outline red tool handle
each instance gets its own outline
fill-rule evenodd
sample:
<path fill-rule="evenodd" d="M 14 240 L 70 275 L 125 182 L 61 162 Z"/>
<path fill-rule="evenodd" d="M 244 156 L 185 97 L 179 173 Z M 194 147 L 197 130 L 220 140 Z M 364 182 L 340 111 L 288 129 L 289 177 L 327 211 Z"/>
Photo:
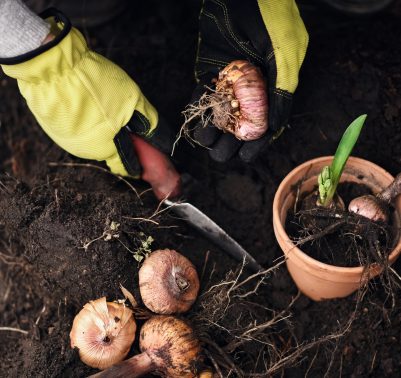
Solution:
<path fill-rule="evenodd" d="M 150 184 L 156 197 L 160 200 L 177 197 L 181 192 L 181 179 L 179 174 L 170 160 L 166 155 L 140 137 L 134 134 L 131 134 L 131 139 L 139 161 L 142 168 L 142 179 Z"/>

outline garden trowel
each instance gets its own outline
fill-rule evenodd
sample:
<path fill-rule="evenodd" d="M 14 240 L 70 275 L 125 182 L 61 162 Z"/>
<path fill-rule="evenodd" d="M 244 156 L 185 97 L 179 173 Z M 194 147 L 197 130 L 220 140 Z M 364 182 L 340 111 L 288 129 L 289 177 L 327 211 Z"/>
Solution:
<path fill-rule="evenodd" d="M 224 251 L 239 261 L 244 261 L 246 267 L 256 272 L 264 270 L 249 253 L 231 237 L 218 225 L 204 213 L 188 202 L 175 202 L 169 199 L 164 199 L 164 204 L 168 206 L 182 219 L 201 232 L 204 236 L 212 241 Z M 158 175 L 158 177 L 163 177 L 162 183 L 172 192 L 176 195 L 180 192 L 179 188 L 181 180 L 179 175 L 172 166 L 170 160 L 161 152 L 143 139 L 132 133 L 131 137 L 134 147 L 143 170 L 142 178 Z M 157 188 L 152 188 L 157 197 L 160 198 L 160 193 L 157 193 Z"/>
<path fill-rule="evenodd" d="M 242 246 L 226 233 L 223 229 L 204 213 L 188 202 L 176 202 L 166 199 L 163 203 L 168 206 L 182 219 L 186 221 L 223 250 L 239 261 L 245 261 L 247 267 L 256 272 L 263 270 L 263 269 L 257 262 Z"/>

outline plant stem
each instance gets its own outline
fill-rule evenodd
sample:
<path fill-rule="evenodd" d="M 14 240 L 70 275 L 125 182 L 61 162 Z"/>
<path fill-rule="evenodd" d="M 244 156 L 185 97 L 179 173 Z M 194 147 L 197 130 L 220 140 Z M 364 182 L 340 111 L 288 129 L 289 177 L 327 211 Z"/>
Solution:
<path fill-rule="evenodd" d="M 395 178 L 391 184 L 380 192 L 381 193 L 377 194 L 377 198 L 389 204 L 400 194 L 401 194 L 401 173 L 399 173 Z"/>
<path fill-rule="evenodd" d="M 125 377 L 135 378 L 140 377 L 155 370 L 155 367 L 151 359 L 148 354 L 146 352 L 136 355 L 109 368 L 99 373 L 89 376 L 95 378 L 127 378 Z"/>
<path fill-rule="evenodd" d="M 323 168 L 318 178 L 319 190 L 319 201 L 323 207 L 329 207 L 334 196 L 344 168 L 349 157 L 360 134 L 362 128 L 366 119 L 366 115 L 364 114 L 355 119 L 346 129 L 339 143 L 333 160 L 329 168 L 328 166 Z"/>

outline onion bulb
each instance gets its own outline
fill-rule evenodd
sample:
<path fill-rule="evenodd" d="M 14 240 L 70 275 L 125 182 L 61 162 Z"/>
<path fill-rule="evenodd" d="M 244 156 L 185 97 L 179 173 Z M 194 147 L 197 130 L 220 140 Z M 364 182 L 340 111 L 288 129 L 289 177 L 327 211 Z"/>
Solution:
<path fill-rule="evenodd" d="M 193 119 L 200 119 L 200 126 L 207 127 L 210 123 L 222 131 L 231 133 L 238 139 L 245 141 L 255 140 L 261 137 L 268 129 L 268 104 L 266 84 L 265 80 L 259 68 L 247 61 L 243 60 L 236 60 L 231 63 L 220 71 L 217 78 L 212 79 L 212 83 L 215 83 L 215 90 L 203 94 L 198 101 L 189 105 L 183 113 L 185 121 L 179 134 L 187 135 L 191 140 L 191 129 L 189 125 Z"/>
<path fill-rule="evenodd" d="M 215 100 L 217 104 L 212 108 L 212 123 L 218 128 L 231 133 L 235 135 L 238 139 L 246 141 L 258 139 L 265 133 L 268 127 L 268 110 L 267 101 L 266 84 L 260 69 L 249 62 L 244 60 L 236 60 L 220 71 L 216 86 Z"/>
<path fill-rule="evenodd" d="M 375 195 L 366 195 L 355 198 L 351 201 L 348 207 L 349 211 L 365 217 L 373 221 L 377 221 L 387 223 L 389 219 L 389 206 L 401 192 L 401 173 L 399 173 L 390 185 L 385 188 L 379 193 Z"/>
<path fill-rule="evenodd" d="M 86 364 L 94 368 L 105 369 L 121 361 L 126 357 L 135 338 L 136 324 L 132 311 L 123 304 L 110 302 L 106 302 L 106 297 L 101 298 L 87 303 L 74 319 L 72 329 L 70 333 L 71 345 L 72 348 L 78 348 L 80 359 Z"/>
<path fill-rule="evenodd" d="M 140 333 L 139 341 L 141 353 L 110 368 L 92 377 L 111 378 L 124 378 L 128 377 L 133 378 L 139 377 L 151 372 L 156 372 L 162 376 L 172 378 L 193 378 L 197 377 L 197 367 L 201 359 L 201 349 L 199 340 L 196 337 L 191 327 L 184 321 L 172 316 L 158 315 L 149 319 L 142 327 Z"/>
<path fill-rule="evenodd" d="M 380 201 L 378 197 L 373 195 L 364 195 L 356 198 L 351 201 L 348 207 L 349 212 L 355 213 L 371 220 L 370 221 L 387 223 L 388 221 L 389 214 L 387 206 L 383 201 Z"/>
<path fill-rule="evenodd" d="M 196 299 L 199 291 L 199 280 L 198 275 L 194 266 L 187 258 L 174 250 L 165 249 L 152 252 L 144 261 L 139 271 L 139 286 L 142 299 L 146 307 L 158 314 L 165 314 L 182 313 L 188 311 Z"/>

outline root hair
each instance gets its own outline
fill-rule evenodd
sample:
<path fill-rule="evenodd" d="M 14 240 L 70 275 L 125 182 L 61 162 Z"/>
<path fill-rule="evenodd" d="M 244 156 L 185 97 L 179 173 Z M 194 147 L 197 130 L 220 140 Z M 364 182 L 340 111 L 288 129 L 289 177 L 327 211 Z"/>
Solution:
<path fill-rule="evenodd" d="M 238 122 L 236 117 L 231 113 L 232 109 L 230 105 L 232 98 L 229 98 L 230 93 L 226 92 L 218 92 L 215 90 L 205 86 L 207 92 L 203 93 L 199 100 L 187 105 L 182 114 L 184 118 L 184 122 L 178 133 L 172 149 L 171 155 L 173 155 L 176 145 L 183 136 L 193 147 L 196 144 L 208 148 L 197 141 L 193 136 L 195 130 L 201 127 L 205 127 L 211 123 L 214 125 L 224 125 Z"/>

